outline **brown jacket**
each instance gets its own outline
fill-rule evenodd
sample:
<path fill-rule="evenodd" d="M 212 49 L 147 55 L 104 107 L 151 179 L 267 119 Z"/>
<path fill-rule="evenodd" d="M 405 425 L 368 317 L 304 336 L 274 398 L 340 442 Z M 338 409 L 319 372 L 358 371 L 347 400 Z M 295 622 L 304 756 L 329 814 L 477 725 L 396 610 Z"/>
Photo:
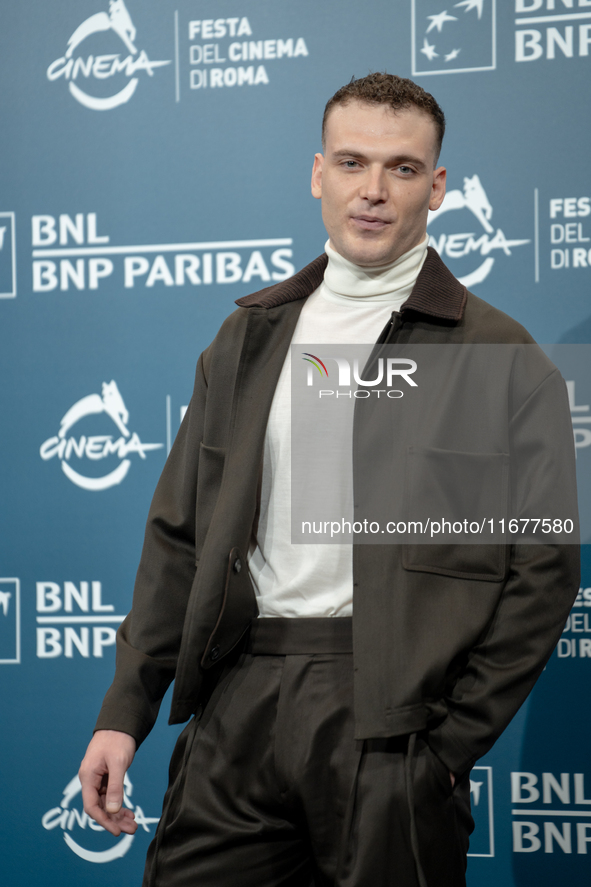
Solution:
<path fill-rule="evenodd" d="M 267 419 L 276 385 L 304 299 L 321 284 L 327 259 L 324 254 L 290 279 L 242 299 L 199 360 L 192 399 L 153 498 L 131 611 L 118 632 L 116 675 L 100 713 L 96 729 L 120 729 L 142 742 L 152 727 L 167 686 L 175 679 L 170 723 L 181 723 L 196 710 L 204 674 L 236 645 L 258 612 L 245 562 L 257 507 L 257 491 Z M 537 544 L 505 547 L 493 564 L 485 553 L 480 564 L 473 561 L 486 546 L 447 546 L 440 557 L 433 546 L 354 545 L 354 641 L 356 738 L 385 737 L 429 730 L 429 744 L 453 772 L 461 774 L 489 749 L 526 698 L 558 640 L 579 585 L 578 546 Z M 411 296 L 379 338 L 386 343 L 534 343 L 528 333 L 512 319 L 466 291 L 431 248 Z M 498 427 L 500 447 L 513 420 L 523 436 L 531 424 L 548 427 L 549 445 L 563 449 L 562 483 L 574 488 L 574 453 L 566 389 L 559 373 L 540 352 L 532 367 L 511 381 L 511 397 L 491 398 L 491 427 Z M 491 389 L 510 382 L 490 380 Z"/>

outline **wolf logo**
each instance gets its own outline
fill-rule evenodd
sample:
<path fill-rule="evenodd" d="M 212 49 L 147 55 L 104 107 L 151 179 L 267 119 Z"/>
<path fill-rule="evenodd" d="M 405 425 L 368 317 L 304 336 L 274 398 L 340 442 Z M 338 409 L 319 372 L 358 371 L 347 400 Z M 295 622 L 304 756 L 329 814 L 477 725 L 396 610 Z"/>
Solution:
<path fill-rule="evenodd" d="M 131 434 L 126 426 L 129 420 L 129 414 L 115 381 L 102 384 L 102 396 L 95 394 L 88 395 L 75 403 L 62 418 L 58 434 L 60 438 L 64 438 L 71 427 L 82 418 L 88 415 L 106 413 L 118 427 L 124 437 L 128 438 Z"/>
<path fill-rule="evenodd" d="M 11 592 L 7 592 L 3 591 L 4 592 L 0 592 L 0 608 L 2 611 L 4 616 L 8 616 L 9 604 L 11 596 Z"/>
<path fill-rule="evenodd" d="M 464 177 L 464 185 L 463 192 L 457 189 L 448 192 L 441 207 L 437 210 L 433 211 L 430 217 L 430 222 L 450 210 L 466 208 L 472 212 L 488 234 L 492 234 L 494 230 L 490 222 L 493 210 L 478 175 L 474 174 L 471 178 Z"/>
<path fill-rule="evenodd" d="M 103 31 L 113 30 L 122 40 L 133 55 L 138 52 L 133 42 L 136 35 L 136 30 L 123 0 L 111 0 L 109 7 L 109 13 L 103 12 L 96 13 L 85 20 L 74 32 L 69 39 L 65 58 L 70 58 L 77 46 L 85 40 L 91 34 Z"/>

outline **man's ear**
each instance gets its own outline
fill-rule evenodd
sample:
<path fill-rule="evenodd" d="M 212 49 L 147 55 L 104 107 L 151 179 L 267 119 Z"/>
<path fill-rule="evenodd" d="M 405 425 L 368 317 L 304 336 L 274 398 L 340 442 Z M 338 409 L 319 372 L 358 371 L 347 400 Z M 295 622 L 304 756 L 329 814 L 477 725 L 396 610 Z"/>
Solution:
<path fill-rule="evenodd" d="M 441 205 L 445 196 L 446 190 L 446 168 L 442 167 L 439 167 L 433 171 L 433 182 L 429 206 L 429 210 L 437 210 Z"/>
<path fill-rule="evenodd" d="M 324 158 L 321 153 L 315 153 L 311 183 L 311 193 L 315 198 L 320 199 L 322 195 L 322 173 Z"/>

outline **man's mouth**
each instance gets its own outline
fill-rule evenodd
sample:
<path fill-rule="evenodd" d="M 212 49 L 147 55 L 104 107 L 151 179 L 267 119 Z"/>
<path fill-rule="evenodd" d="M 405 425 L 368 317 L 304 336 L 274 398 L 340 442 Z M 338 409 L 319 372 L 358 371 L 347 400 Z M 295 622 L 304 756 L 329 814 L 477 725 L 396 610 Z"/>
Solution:
<path fill-rule="evenodd" d="M 380 230 L 386 227 L 390 223 L 382 218 L 365 215 L 360 215 L 358 216 L 353 216 L 352 219 L 356 226 L 364 230 Z"/>

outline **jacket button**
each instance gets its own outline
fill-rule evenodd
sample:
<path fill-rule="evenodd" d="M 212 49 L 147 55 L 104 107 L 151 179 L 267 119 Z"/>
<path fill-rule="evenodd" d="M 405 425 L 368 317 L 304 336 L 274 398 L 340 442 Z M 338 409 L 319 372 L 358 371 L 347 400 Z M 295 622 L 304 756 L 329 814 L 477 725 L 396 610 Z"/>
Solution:
<path fill-rule="evenodd" d="M 241 561 L 238 557 L 233 564 L 233 568 L 234 572 L 238 573 L 240 572 L 242 567 Z"/>
<path fill-rule="evenodd" d="M 212 648 L 210 652 L 209 657 L 212 661 L 215 661 L 219 658 L 220 654 L 220 647 L 217 645 Z"/>

